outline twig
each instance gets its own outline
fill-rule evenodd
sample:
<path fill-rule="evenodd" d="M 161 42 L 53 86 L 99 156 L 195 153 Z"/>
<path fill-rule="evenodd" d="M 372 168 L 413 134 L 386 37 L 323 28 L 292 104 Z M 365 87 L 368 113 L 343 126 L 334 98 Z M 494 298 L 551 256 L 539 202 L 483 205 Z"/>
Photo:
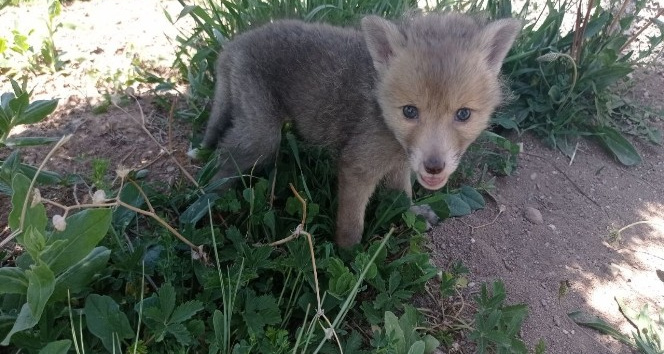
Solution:
<path fill-rule="evenodd" d="M 62 137 L 53 147 L 46 156 L 38 168 L 30 184 L 26 193 L 26 197 L 21 210 L 20 222 L 19 227 L 6 238 L 0 241 L 0 248 L 7 244 L 9 242 L 22 233 L 24 225 L 27 209 L 29 204 L 31 204 L 31 194 L 34 188 L 35 183 L 38 176 L 48 161 L 55 151 L 63 145 L 70 139 L 72 135 L 71 134 Z"/>
<path fill-rule="evenodd" d="M 195 187 L 202 193 L 205 193 L 203 189 L 189 173 L 180 163 L 175 157 L 172 151 L 161 144 L 147 128 L 145 122 L 145 116 L 141 105 L 138 100 L 136 96 L 131 96 L 136 102 L 138 107 L 141 118 L 141 122 L 137 122 L 141 125 L 141 128 L 160 149 L 165 152 L 178 167 L 186 178 L 190 180 Z M 126 114 L 132 119 L 136 121 L 133 115 L 131 115 L 128 111 L 114 103 L 115 106 Z"/>
<path fill-rule="evenodd" d="M 470 228 L 471 228 L 471 233 L 474 233 L 475 229 L 478 229 L 486 227 L 491 225 L 495 223 L 497 219 L 506 209 L 505 205 L 500 204 L 499 207 L 498 213 L 494 216 L 493 220 L 487 223 L 476 226 L 471 225 L 467 223 L 460 219 L 462 223 L 463 223 Z"/>
<path fill-rule="evenodd" d="M 618 22 L 622 17 L 624 13 L 628 3 L 633 2 L 630 0 L 623 0 L 623 1 L 620 8 L 618 12 L 614 17 L 611 23 L 608 28 L 607 35 L 610 35 L 613 31 L 614 28 Z"/>
<path fill-rule="evenodd" d="M 639 31 L 630 37 L 630 39 L 620 48 L 620 52 L 621 52 L 645 31 L 648 27 L 652 25 L 656 19 L 663 15 L 664 15 L 664 8 L 663 8 L 659 10 L 657 14 L 650 19 Z"/>
<path fill-rule="evenodd" d="M 320 295 L 320 289 L 318 280 L 317 269 L 313 244 L 313 238 L 311 234 L 304 230 L 306 222 L 307 210 L 307 204 L 304 199 L 294 187 L 291 182 L 289 186 L 294 195 L 300 202 L 302 206 L 302 215 L 301 222 L 292 233 L 292 234 L 287 237 L 269 244 L 269 245 L 273 247 L 284 244 L 293 240 L 302 235 L 306 236 L 308 242 L 314 277 L 314 281 L 317 304 L 317 310 L 314 318 L 322 318 L 329 327 L 325 327 L 322 323 L 318 322 L 321 327 L 322 328 L 326 338 L 334 337 L 341 353 L 343 353 L 340 340 L 338 337 L 333 325 L 324 313 L 324 312 Z M 309 328 L 315 323 L 312 321 Z"/>

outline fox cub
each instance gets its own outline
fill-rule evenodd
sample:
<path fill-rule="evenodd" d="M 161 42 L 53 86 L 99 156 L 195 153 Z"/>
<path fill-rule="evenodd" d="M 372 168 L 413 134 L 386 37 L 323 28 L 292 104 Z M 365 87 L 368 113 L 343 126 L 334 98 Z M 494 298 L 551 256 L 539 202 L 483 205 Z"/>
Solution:
<path fill-rule="evenodd" d="M 501 101 L 501 84 L 499 75 L 502 62 L 521 27 L 520 20 L 505 19 L 486 24 L 471 17 L 458 14 L 427 14 L 409 17 L 397 24 L 375 16 L 364 17 L 359 30 L 293 21 L 278 21 L 239 35 L 220 53 L 217 65 L 215 94 L 210 118 L 202 144 L 203 148 L 218 149 L 223 161 L 218 176 L 227 177 L 273 159 L 280 144 L 282 124 L 290 120 L 299 134 L 306 142 L 331 148 L 338 152 L 338 209 L 335 241 L 339 246 L 349 247 L 360 242 L 363 234 L 365 207 L 378 184 L 411 193 L 411 172 L 415 174 L 419 183 L 428 190 L 442 188 L 456 168 L 463 153 L 487 125 L 491 114 Z"/>

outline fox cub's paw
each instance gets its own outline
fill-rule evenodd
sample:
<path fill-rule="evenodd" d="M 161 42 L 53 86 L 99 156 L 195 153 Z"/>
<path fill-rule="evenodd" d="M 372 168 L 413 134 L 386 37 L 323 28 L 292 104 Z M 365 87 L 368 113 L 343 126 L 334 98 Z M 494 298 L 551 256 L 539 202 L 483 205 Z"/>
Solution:
<path fill-rule="evenodd" d="M 188 157 L 194 160 L 204 161 L 209 159 L 214 151 L 214 149 L 213 149 L 202 147 L 198 148 L 190 148 L 190 150 L 186 153 Z"/>
<path fill-rule="evenodd" d="M 421 205 L 414 205 L 410 207 L 410 210 L 416 214 L 424 217 L 427 223 L 427 231 L 431 230 L 433 226 L 437 225 L 440 221 L 440 219 L 429 205 L 425 204 Z"/>
<path fill-rule="evenodd" d="M 198 148 L 192 148 L 194 149 L 190 149 L 187 153 L 187 156 L 195 160 L 199 159 L 200 151 L 200 149 Z"/>

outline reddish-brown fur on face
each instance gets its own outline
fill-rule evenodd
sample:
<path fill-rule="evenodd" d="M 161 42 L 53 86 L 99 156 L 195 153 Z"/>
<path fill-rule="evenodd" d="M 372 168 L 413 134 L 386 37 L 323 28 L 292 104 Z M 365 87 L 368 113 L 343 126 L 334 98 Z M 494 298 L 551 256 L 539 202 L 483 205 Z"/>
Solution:
<path fill-rule="evenodd" d="M 426 16 L 413 20 L 400 31 L 389 33 L 393 37 L 391 55 L 386 61 L 378 89 L 378 97 L 386 121 L 408 153 L 412 169 L 418 174 L 419 181 L 426 188 L 437 189 L 443 186 L 449 176 L 456 168 L 462 154 L 487 126 L 490 116 L 501 100 L 501 86 L 498 74 L 498 68 L 491 59 L 496 49 L 495 34 L 469 17 L 454 15 L 440 16 Z M 435 175 L 427 172 L 423 165 L 425 160 L 441 162 L 442 172 Z M 417 107 L 419 114 L 417 119 L 406 119 L 401 111 L 406 104 Z M 471 109 L 471 117 L 465 121 L 455 120 L 456 111 L 463 108 Z"/>

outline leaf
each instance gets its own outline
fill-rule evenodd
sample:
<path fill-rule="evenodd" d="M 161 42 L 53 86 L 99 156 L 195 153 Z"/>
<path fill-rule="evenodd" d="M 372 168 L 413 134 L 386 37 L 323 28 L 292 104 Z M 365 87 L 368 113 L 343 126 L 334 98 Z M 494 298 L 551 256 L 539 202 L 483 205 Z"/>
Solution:
<path fill-rule="evenodd" d="M 607 334 L 629 346 L 633 345 L 628 337 L 612 327 L 602 319 L 598 317 L 594 316 L 588 315 L 581 311 L 575 311 L 567 314 L 569 318 L 573 320 L 576 324 L 594 329 L 599 331 L 602 333 Z"/>
<path fill-rule="evenodd" d="M 428 205 L 440 219 L 440 220 L 444 220 L 450 216 L 450 209 L 447 202 L 446 203 L 445 194 L 437 192 L 415 202 L 414 205 Z"/>
<path fill-rule="evenodd" d="M 28 286 L 28 280 L 25 274 L 25 271 L 19 268 L 15 267 L 2 267 L 0 270 L 0 284 L 3 284 L 0 287 L 0 294 L 26 294 Z"/>
<path fill-rule="evenodd" d="M 67 339 L 63 340 L 55 341 L 49 343 L 40 350 L 38 354 L 67 354 L 71 345 L 71 340 Z"/>
<path fill-rule="evenodd" d="M 120 200 L 139 209 L 144 204 L 144 200 L 136 185 L 132 183 L 129 183 L 124 186 L 119 195 Z M 113 225 L 122 230 L 124 230 L 134 218 L 136 214 L 136 212 L 120 205 L 113 214 L 112 221 Z"/>
<path fill-rule="evenodd" d="M 248 328 L 249 332 L 259 337 L 264 331 L 264 327 L 267 325 L 275 325 L 281 322 L 280 312 L 274 297 L 269 295 L 264 295 L 256 297 L 252 290 L 248 290 L 245 302 L 245 311 L 241 314 L 244 321 Z"/>
<path fill-rule="evenodd" d="M 485 201 L 483 197 L 476 189 L 466 185 L 461 187 L 459 195 L 469 206 L 472 210 L 476 210 L 481 209 L 485 207 Z"/>
<path fill-rule="evenodd" d="M 431 335 L 427 334 L 424 338 L 425 348 L 424 352 L 427 353 L 432 353 L 440 346 L 440 342 L 436 338 Z"/>
<path fill-rule="evenodd" d="M 66 248 L 47 253 L 42 256 L 42 259 L 49 264 L 53 272 L 57 274 L 74 265 L 87 256 L 97 245 L 106 234 L 110 226 L 111 216 L 111 209 L 105 208 L 89 209 L 83 210 L 71 216 L 66 219 L 67 227 L 63 232 L 55 231 L 48 240 L 49 243 L 59 240 L 64 240 L 68 243 Z"/>
<path fill-rule="evenodd" d="M 24 231 L 28 226 L 32 226 L 37 230 L 44 231 L 48 222 L 43 204 L 39 203 L 34 206 L 30 205 L 32 197 L 27 197 L 29 188 L 31 181 L 25 176 L 21 174 L 16 174 L 12 180 L 12 188 L 13 192 L 12 199 L 12 210 L 9 216 L 9 225 L 12 230 L 17 230 L 21 224 L 20 220 L 23 207 L 25 203 L 29 203 L 26 209 L 24 224 L 23 223 Z M 22 237 L 18 239 L 20 244 Z"/>
<path fill-rule="evenodd" d="M 117 342 L 114 347 L 114 338 L 119 338 L 120 340 L 134 338 L 134 333 L 124 312 L 121 311 L 117 303 L 111 297 L 92 294 L 86 298 L 84 310 L 85 317 L 88 330 L 102 341 L 102 343 L 108 352 L 113 352 L 114 348 L 118 349 Z"/>
<path fill-rule="evenodd" d="M 33 178 L 36 174 L 37 168 L 29 165 L 18 163 L 18 151 L 14 151 L 6 160 L 0 160 L 0 164 L 2 164 L 2 174 L 8 173 L 10 177 L 18 173 L 25 175 L 29 180 Z M 64 180 L 60 175 L 54 172 L 49 171 L 41 170 L 36 180 L 38 184 L 44 185 L 45 184 L 55 184 L 60 183 Z M 11 163 L 10 159 L 13 159 L 16 158 L 16 165 L 12 165 L 10 169 L 9 166 Z M 5 167 L 9 167 L 6 172 Z M 9 162 L 9 165 L 6 164 Z"/>
<path fill-rule="evenodd" d="M 62 138 L 58 137 L 13 137 L 5 140 L 4 143 L 7 147 L 13 148 L 22 147 L 43 145 L 46 144 L 59 141 Z"/>
<path fill-rule="evenodd" d="M 185 326 L 180 323 L 175 324 L 169 324 L 166 329 L 168 333 L 172 334 L 181 345 L 186 346 L 191 343 L 191 335 Z"/>
<path fill-rule="evenodd" d="M 398 318 L 390 311 L 386 311 L 384 316 L 385 318 L 385 332 L 388 338 L 390 338 L 390 342 L 396 342 L 396 353 L 404 353 L 406 348 L 405 338 L 403 330 L 399 324 Z"/>
<path fill-rule="evenodd" d="M 424 341 L 419 340 L 412 344 L 408 351 L 408 354 L 424 354 L 425 352 L 426 345 L 425 345 Z"/>
<path fill-rule="evenodd" d="M 27 302 L 34 318 L 39 319 L 54 289 L 55 283 L 55 278 L 53 273 L 46 264 L 40 264 L 25 272 L 28 280 L 27 297 Z"/>
<path fill-rule="evenodd" d="M 56 278 L 56 282 L 55 289 L 52 296 L 55 301 L 63 298 L 67 295 L 67 289 L 71 295 L 73 295 L 83 290 L 102 269 L 104 269 L 110 257 L 111 251 L 104 247 L 97 247 L 85 257 L 85 258 L 68 268 Z"/>
<path fill-rule="evenodd" d="M 638 164 L 641 162 L 641 158 L 639 154 L 630 142 L 623 137 L 618 131 L 610 127 L 595 127 L 594 131 L 599 139 L 603 146 L 610 150 L 619 161 L 626 166 L 630 166 Z"/>
<path fill-rule="evenodd" d="M 201 196 L 184 211 L 180 216 L 180 223 L 185 224 L 194 224 L 198 222 L 202 217 L 207 216 L 209 211 L 209 207 L 214 206 L 215 201 L 221 197 L 215 193 L 208 193 Z"/>
<path fill-rule="evenodd" d="M 32 259 L 35 260 L 39 259 L 42 252 L 46 246 L 46 239 L 42 232 L 37 231 L 34 227 L 30 225 L 26 229 L 23 235 L 23 240 L 22 244 L 24 245 L 25 249 Z"/>
<path fill-rule="evenodd" d="M 470 214 L 472 210 L 468 204 L 460 196 L 453 194 L 445 194 L 444 198 L 447 203 L 450 212 L 450 216 L 453 217 L 464 216 Z"/>
<path fill-rule="evenodd" d="M 183 322 L 189 319 L 198 312 L 202 310 L 203 308 L 202 302 L 197 300 L 193 300 L 184 303 L 178 306 L 173 312 L 169 319 L 169 323 L 178 323 Z"/>
<path fill-rule="evenodd" d="M 0 345 L 8 345 L 13 334 L 34 327 L 39 321 L 43 311 L 54 289 L 54 277 L 52 273 L 45 264 L 38 266 L 34 266 L 32 269 L 25 272 L 28 281 L 27 292 L 27 303 L 23 304 L 16 320 L 13 326 Z"/>
<path fill-rule="evenodd" d="M 169 318 L 174 309 L 176 299 L 175 294 L 175 290 L 172 284 L 168 283 L 164 283 L 161 287 L 158 292 L 158 296 L 159 300 L 160 308 L 163 318 Z"/>
<path fill-rule="evenodd" d="M 58 99 L 54 99 L 50 100 L 38 100 L 31 103 L 28 106 L 12 123 L 14 126 L 22 124 L 29 124 L 36 123 L 44 119 L 53 112 L 56 108 L 58 104 Z"/>
<path fill-rule="evenodd" d="M 16 333 L 26 329 L 32 328 L 38 323 L 39 319 L 33 316 L 29 307 L 27 303 L 24 303 L 16 319 L 12 328 L 0 344 L 5 346 L 9 345 L 11 337 Z"/>

